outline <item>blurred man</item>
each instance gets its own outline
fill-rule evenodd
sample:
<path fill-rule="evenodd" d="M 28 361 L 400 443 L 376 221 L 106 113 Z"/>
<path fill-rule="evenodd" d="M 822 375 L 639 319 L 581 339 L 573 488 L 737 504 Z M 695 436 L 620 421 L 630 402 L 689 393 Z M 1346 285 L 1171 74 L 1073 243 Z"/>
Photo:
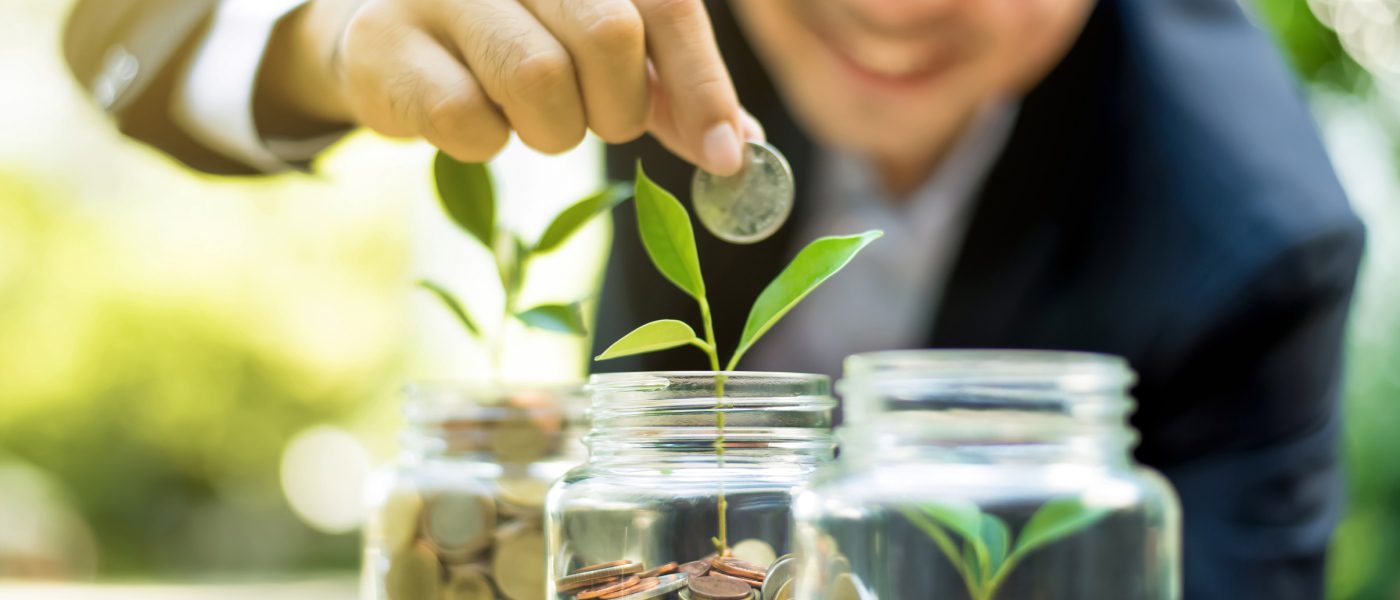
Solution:
<path fill-rule="evenodd" d="M 775 329 L 747 367 L 837 373 L 841 356 L 863 350 L 936 346 L 1077 349 L 1125 355 L 1140 374 L 1139 459 L 1164 471 L 1182 494 L 1187 598 L 1321 598 L 1325 548 L 1340 511 L 1337 441 L 1341 340 L 1363 238 L 1282 61 L 1231 0 L 956 0 L 352 0 L 87 0 L 74 12 L 65 46 L 75 73 L 129 133 L 204 171 L 250 174 L 299 167 L 349 127 L 366 126 L 392 136 L 421 136 L 462 160 L 489 160 L 512 134 L 546 153 L 568 149 L 590 130 L 611 143 L 612 175 L 626 180 L 638 155 L 663 186 L 684 192 L 693 164 L 721 174 L 738 169 L 743 138 L 765 136 L 790 156 L 801 182 L 795 221 L 773 240 L 738 248 L 705 237 L 700 244 L 722 345 L 732 346 L 749 303 L 799 244 L 819 234 L 883 228 L 888 235 Z M 659 283 L 635 237 L 622 228 L 611 259 L 599 340 L 605 342 L 650 319 L 689 314 L 689 299 Z M 676 352 L 638 359 L 622 368 L 686 367 L 695 357 Z"/>

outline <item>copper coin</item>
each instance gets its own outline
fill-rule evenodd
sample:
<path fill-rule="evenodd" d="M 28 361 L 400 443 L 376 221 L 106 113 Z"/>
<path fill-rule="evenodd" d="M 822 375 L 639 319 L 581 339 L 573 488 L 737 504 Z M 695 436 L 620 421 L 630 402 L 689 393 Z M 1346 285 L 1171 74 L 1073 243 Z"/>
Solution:
<path fill-rule="evenodd" d="M 685 588 L 688 577 L 682 573 L 676 573 L 655 578 L 648 581 L 655 581 L 657 585 L 642 590 L 640 585 L 626 590 L 627 595 L 621 597 L 620 600 L 651 600 L 665 598 L 669 598 L 673 592 L 681 591 Z"/>
<path fill-rule="evenodd" d="M 575 569 L 572 573 L 576 574 L 600 569 L 628 564 L 632 562 L 628 560 L 619 560 L 615 561 L 607 562 L 582 567 Z"/>
<path fill-rule="evenodd" d="M 631 575 L 619 580 L 592 587 L 577 594 L 578 600 L 588 600 L 594 598 L 598 598 L 611 593 L 626 589 L 638 583 L 642 579 L 635 575 Z"/>
<path fill-rule="evenodd" d="M 731 575 L 716 571 L 713 571 L 710 576 L 733 579 L 752 587 L 761 589 L 763 582 L 762 580 L 756 580 L 744 577 L 740 577 Z"/>
<path fill-rule="evenodd" d="M 660 583 L 658 579 L 654 578 L 641 579 L 626 588 L 603 595 L 598 597 L 602 600 L 610 600 L 646 591 L 657 587 Z"/>
<path fill-rule="evenodd" d="M 711 568 L 708 560 L 703 559 L 686 563 L 679 566 L 679 570 L 692 578 L 696 578 L 704 576 L 708 574 Z"/>
<path fill-rule="evenodd" d="M 656 577 L 663 574 L 671 573 L 677 569 L 677 563 L 673 562 L 668 563 L 643 572 L 637 575 L 640 578 L 646 579 L 644 578 Z"/>
<path fill-rule="evenodd" d="M 615 583 L 621 580 L 623 577 L 610 577 L 596 581 L 582 581 L 573 583 L 566 585 L 556 585 L 556 591 L 561 593 L 566 592 L 570 592 L 582 589 Z"/>
<path fill-rule="evenodd" d="M 746 579 L 762 581 L 766 576 L 766 567 L 741 559 L 720 557 L 711 560 L 711 566 L 724 573 Z"/>
<path fill-rule="evenodd" d="M 603 567 L 576 573 L 562 577 L 556 580 L 556 588 L 560 590 L 569 589 L 577 589 L 580 584 L 588 585 L 598 583 L 604 580 L 638 573 L 642 571 L 644 566 L 640 563 L 630 561 L 625 564 Z"/>
<path fill-rule="evenodd" d="M 762 580 L 757 580 L 740 577 L 734 577 L 734 578 L 748 585 L 753 588 L 757 589 L 761 589 L 763 582 Z"/>
<path fill-rule="evenodd" d="M 705 576 L 691 579 L 688 584 L 693 600 L 748 600 L 751 595 L 751 588 L 746 584 L 731 577 L 713 576 Z"/>

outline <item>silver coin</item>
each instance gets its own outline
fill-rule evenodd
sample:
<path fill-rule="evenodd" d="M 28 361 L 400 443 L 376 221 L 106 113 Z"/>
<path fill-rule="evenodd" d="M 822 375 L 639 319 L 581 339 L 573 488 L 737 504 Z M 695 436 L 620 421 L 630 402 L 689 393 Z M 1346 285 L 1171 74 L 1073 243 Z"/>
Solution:
<path fill-rule="evenodd" d="M 729 177 L 722 177 L 697 169 L 692 182 L 692 200 L 699 220 L 714 235 L 730 243 L 742 244 L 755 243 L 768 238 L 784 224 L 792 210 L 795 188 L 792 170 L 784 156 L 773 146 L 757 141 L 748 141 L 745 145 L 744 165 L 739 172 Z"/>
<path fill-rule="evenodd" d="M 689 576 L 683 572 L 658 577 L 658 584 L 654 587 L 631 594 L 619 597 L 618 600 L 644 600 L 663 597 L 685 587 Z"/>
<path fill-rule="evenodd" d="M 790 554 L 777 558 L 767 570 L 766 577 L 761 587 L 763 600 L 773 600 L 779 597 L 781 589 L 789 584 L 794 577 L 797 563 L 795 555 Z"/>

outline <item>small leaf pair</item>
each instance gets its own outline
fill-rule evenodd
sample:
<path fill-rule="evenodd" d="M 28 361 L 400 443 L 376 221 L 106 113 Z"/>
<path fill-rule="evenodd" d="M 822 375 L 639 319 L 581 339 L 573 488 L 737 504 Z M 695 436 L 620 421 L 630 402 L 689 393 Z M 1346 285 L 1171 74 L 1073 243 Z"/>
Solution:
<path fill-rule="evenodd" d="M 639 164 L 634 194 L 639 232 L 646 252 L 661 275 L 698 302 L 705 334 L 703 339 L 685 322 L 668 319 L 645 324 L 619 339 L 595 359 L 602 360 L 668 349 L 686 345 L 696 346 L 708 355 L 712 369 L 720 371 L 720 361 L 716 347 L 710 310 L 690 217 L 683 205 L 671 194 L 648 178 Z M 878 231 L 869 231 L 859 235 L 821 238 L 808 245 L 794 259 L 760 294 L 750 311 L 738 345 L 724 369 L 732 372 L 749 349 L 801 300 L 847 265 L 860 250 L 883 234 Z"/>
<path fill-rule="evenodd" d="M 531 259 L 556 250 L 594 218 L 605 213 L 631 195 L 626 185 L 610 185 L 575 203 L 556 216 L 535 244 L 528 244 L 521 237 L 498 224 L 495 188 L 490 172 L 485 164 L 460 162 L 440 152 L 434 161 L 434 176 L 439 199 L 445 211 L 456 225 L 493 253 L 505 298 L 505 308 L 502 321 L 513 318 L 531 328 L 582 336 L 588 333 L 580 302 L 540 304 L 521 310 L 517 305 Z M 443 286 L 431 281 L 419 281 L 420 285 L 442 301 L 471 335 L 479 337 L 483 331 L 462 302 Z M 499 354 L 500 334 L 493 342 L 494 354 Z"/>
<path fill-rule="evenodd" d="M 1014 545 L 1007 524 L 995 515 L 984 513 L 973 503 L 960 501 L 941 501 L 904 508 L 900 511 L 912 524 L 926 534 L 949 560 L 963 579 L 973 600 L 993 600 L 996 591 L 1018 564 L 1029 554 L 1047 545 L 1092 526 L 1108 515 L 1108 509 L 1088 506 L 1076 497 L 1063 497 L 1048 501 L 1035 512 L 1022 529 Z M 953 535 L 962 539 L 960 548 Z"/>

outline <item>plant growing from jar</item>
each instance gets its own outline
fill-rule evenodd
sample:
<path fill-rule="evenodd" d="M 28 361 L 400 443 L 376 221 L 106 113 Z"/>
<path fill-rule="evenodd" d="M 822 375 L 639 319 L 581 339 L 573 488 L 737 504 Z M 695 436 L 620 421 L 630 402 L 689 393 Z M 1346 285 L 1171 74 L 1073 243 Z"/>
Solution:
<path fill-rule="evenodd" d="M 420 280 L 419 285 L 437 297 L 471 336 L 488 344 L 494 379 L 499 383 L 502 376 L 502 354 L 507 326 L 513 320 L 531 329 L 581 336 L 587 335 L 588 330 L 582 308 L 583 298 L 569 303 L 544 303 L 526 307 L 521 307 L 521 293 L 533 259 L 554 252 L 594 218 L 607 212 L 631 195 L 625 185 L 608 185 L 568 207 L 557 215 L 534 243 L 528 243 L 516 232 L 505 227 L 498 221 L 495 188 L 489 169 L 485 164 L 460 162 L 440 152 L 434 161 L 434 175 L 438 197 L 446 213 L 458 227 L 492 253 L 504 297 L 503 307 L 493 334 L 487 335 L 463 302 L 442 285 L 430 280 Z"/>
<path fill-rule="evenodd" d="M 664 277 L 697 302 L 700 315 L 703 337 L 689 324 L 677 319 L 658 320 L 640 326 L 610 345 L 595 360 L 603 360 L 670 349 L 689 345 L 700 349 L 708 359 L 710 369 L 716 372 L 716 438 L 713 443 L 719 467 L 723 467 L 725 414 L 724 389 L 725 373 L 734 371 L 747 351 L 800 301 L 843 268 L 865 247 L 883 234 L 874 230 L 856 235 L 823 237 L 807 244 L 760 294 L 752 306 L 736 348 L 726 362 L 721 359 L 690 217 L 684 206 L 670 193 L 648 178 L 639 162 L 634 193 L 639 232 L 649 258 Z M 718 553 L 724 554 L 728 546 L 725 494 L 721 486 L 718 498 L 718 533 L 712 540 Z"/>
<path fill-rule="evenodd" d="M 588 223 L 631 195 L 626 186 L 607 186 L 556 214 L 541 236 L 531 244 L 498 221 L 495 188 L 487 165 L 460 162 L 440 153 L 433 162 L 437 196 L 453 224 L 493 253 L 504 302 L 497 327 L 487 329 L 459 298 L 435 281 L 418 282 L 444 304 L 468 334 L 488 345 L 493 381 L 482 385 L 462 382 L 411 384 L 406 392 L 401 459 L 370 482 L 373 509 L 366 523 L 366 575 L 379 599 L 414 600 L 437 597 L 535 599 L 544 594 L 544 569 L 537 559 L 544 553 L 541 514 L 549 482 L 575 464 L 582 410 L 578 387 L 521 385 L 502 381 L 501 356 L 509 323 L 518 322 L 531 329 L 584 337 L 587 332 L 582 301 L 525 305 L 520 298 L 533 259 L 558 250 Z"/>
<path fill-rule="evenodd" d="M 933 541 L 963 579 L 972 600 L 992 600 L 999 588 L 1018 565 L 1031 554 L 1052 543 L 1094 526 L 1110 512 L 1106 509 L 1088 506 L 1075 496 L 1051 499 L 1035 511 L 1014 539 L 1004 519 L 982 511 L 974 503 L 942 501 L 927 503 L 901 509 L 901 514 Z"/>

